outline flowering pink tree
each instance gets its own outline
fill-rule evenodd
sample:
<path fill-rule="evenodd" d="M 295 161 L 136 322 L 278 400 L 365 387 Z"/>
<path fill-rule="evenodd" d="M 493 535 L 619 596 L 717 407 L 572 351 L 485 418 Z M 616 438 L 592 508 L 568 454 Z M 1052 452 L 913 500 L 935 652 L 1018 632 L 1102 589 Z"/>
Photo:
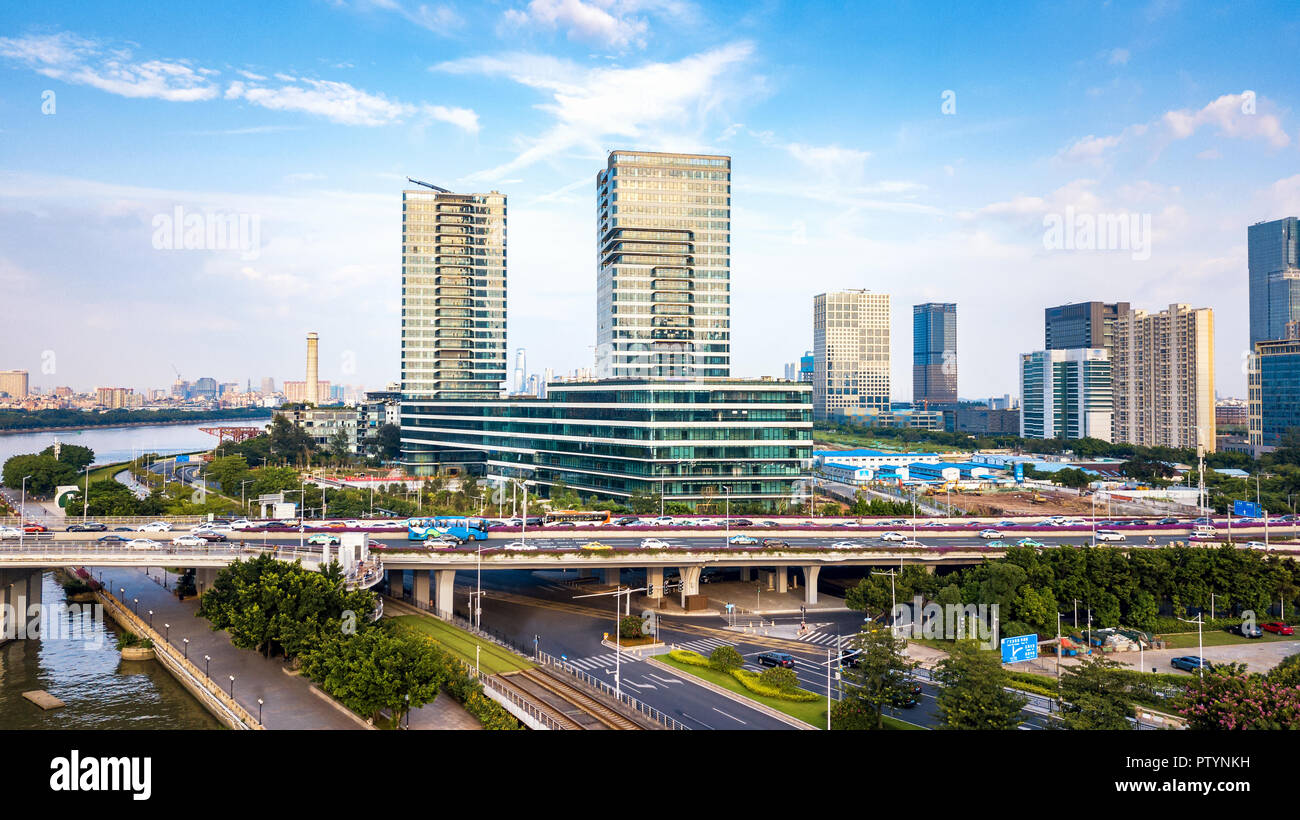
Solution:
<path fill-rule="evenodd" d="M 1232 664 L 1219 667 L 1193 680 L 1187 689 L 1184 705 L 1178 711 L 1187 719 L 1188 728 L 1213 730 L 1282 729 L 1300 730 L 1300 685 L 1286 685 L 1272 681 L 1261 675 L 1247 673 L 1242 664 Z"/>

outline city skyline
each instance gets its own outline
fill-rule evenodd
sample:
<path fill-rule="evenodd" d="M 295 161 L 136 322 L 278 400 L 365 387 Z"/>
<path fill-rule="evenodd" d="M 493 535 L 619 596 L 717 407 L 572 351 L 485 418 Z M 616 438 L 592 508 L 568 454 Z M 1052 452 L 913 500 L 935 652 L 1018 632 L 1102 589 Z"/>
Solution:
<path fill-rule="evenodd" d="M 780 4 L 737 16 L 723 6 L 615 7 L 590 25 L 460 6 L 436 37 L 391 6 L 302 8 L 316 35 L 309 47 L 179 45 L 144 11 L 88 9 L 70 29 L 33 10 L 14 11 L 0 33 L 0 65 L 16 113 L 5 123 L 9 157 L 0 169 L 0 280 L 20 309 L 0 333 L 4 368 L 29 370 L 34 386 L 162 385 L 172 379 L 167 340 L 180 340 L 195 354 L 185 372 L 296 374 L 302 333 L 314 326 L 330 341 L 320 360 L 321 379 L 380 385 L 398 379 L 399 339 L 391 320 L 401 308 L 395 196 L 408 173 L 459 190 L 499 190 L 510 199 L 514 304 L 507 343 L 560 372 L 591 365 L 594 307 L 590 181 L 615 149 L 716 153 L 733 158 L 731 364 L 734 377 L 770 375 L 811 342 L 811 329 L 788 312 L 816 293 L 861 287 L 892 294 L 891 337 L 908 339 L 912 304 L 943 300 L 961 306 L 962 393 L 977 396 L 1017 392 L 1016 355 L 1041 347 L 1035 316 L 1047 306 L 1091 300 L 1193 304 L 1215 309 L 1217 389 L 1224 395 L 1246 395 L 1244 357 L 1249 352 L 1246 227 L 1300 214 L 1296 93 L 1280 42 L 1265 35 L 1269 14 L 1194 18 L 1160 7 L 1069 12 L 1047 21 L 1002 12 L 957 12 L 952 24 L 986 36 L 957 41 L 943 60 L 921 59 L 920 45 L 933 37 L 923 14 L 891 20 L 897 38 L 873 38 L 871 12 L 843 21 L 843 33 Z M 1050 246 L 1053 216 L 1067 227 L 1115 213 L 1150 219 L 1132 248 L 1092 251 Z M 188 218 L 230 213 L 247 250 L 176 251 Z M 896 354 L 891 363 L 892 400 L 908 400 L 912 362 Z M 1043 49 L 991 60 L 999 39 L 1027 35 Z M 51 334 L 46 309 L 85 313 L 84 325 Z M 1212 30 L 1236 63 L 1184 47 Z M 87 150 L 91 122 L 115 135 Z M 1062 58 L 1075 69 L 1057 80 L 1045 69 Z M 909 77 L 876 69 L 899 62 L 916 68 Z M 702 24 L 733 19 L 733 29 Z"/>

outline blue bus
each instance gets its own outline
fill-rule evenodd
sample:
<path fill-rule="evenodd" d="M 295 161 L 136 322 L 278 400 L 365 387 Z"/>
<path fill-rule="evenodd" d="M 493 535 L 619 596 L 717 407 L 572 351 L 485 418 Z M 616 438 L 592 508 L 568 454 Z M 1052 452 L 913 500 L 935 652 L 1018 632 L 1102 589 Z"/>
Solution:
<path fill-rule="evenodd" d="M 408 520 L 408 541 L 422 541 L 444 537 L 450 537 L 462 542 L 473 540 L 484 540 L 487 536 L 488 523 L 486 519 L 461 517 L 434 517 L 430 518 L 412 518 Z"/>

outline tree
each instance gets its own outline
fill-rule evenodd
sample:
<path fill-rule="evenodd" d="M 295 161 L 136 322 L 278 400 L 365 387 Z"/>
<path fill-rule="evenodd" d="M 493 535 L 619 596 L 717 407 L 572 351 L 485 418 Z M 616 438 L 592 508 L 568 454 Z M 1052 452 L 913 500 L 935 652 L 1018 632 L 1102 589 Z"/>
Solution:
<path fill-rule="evenodd" d="M 643 637 L 642 626 L 643 628 L 643 619 L 638 616 L 630 615 L 621 617 L 619 621 L 619 633 L 621 638 L 626 639 L 634 639 Z"/>
<path fill-rule="evenodd" d="M 38 496 L 46 496 L 52 494 L 57 486 L 77 483 L 78 471 L 71 465 L 47 455 L 17 455 L 6 460 L 2 472 L 3 484 L 13 489 L 21 489 L 25 475 L 30 477 L 26 484 L 28 494 Z"/>
<path fill-rule="evenodd" d="M 94 463 L 95 454 L 92 448 L 78 445 L 60 444 L 58 460 L 72 466 L 76 471 Z M 39 455 L 55 458 L 55 450 L 53 444 L 42 450 Z"/>
<path fill-rule="evenodd" d="M 1011 693 L 1004 688 L 1009 679 L 997 656 L 991 652 L 981 650 L 975 641 L 963 640 L 955 643 L 948 657 L 937 663 L 934 677 L 943 685 L 938 697 L 938 705 L 943 715 L 945 729 L 1013 729 L 1020 723 L 1020 711 L 1026 702 L 1025 698 Z"/>
<path fill-rule="evenodd" d="M 1247 673 L 1243 664 L 1223 664 L 1192 680 L 1187 689 L 1183 704 L 1179 711 L 1186 719 L 1189 729 L 1215 730 L 1278 729 L 1300 729 L 1300 686 L 1284 684 L 1261 675 Z"/>
<path fill-rule="evenodd" d="M 206 474 L 219 483 L 223 492 L 229 495 L 236 496 L 240 494 L 241 483 L 252 476 L 247 459 L 243 454 L 215 458 L 209 463 Z"/>
<path fill-rule="evenodd" d="M 1286 657 L 1275 667 L 1267 673 L 1266 677 L 1274 683 L 1287 686 L 1300 686 L 1300 654 L 1294 654 Z"/>
<path fill-rule="evenodd" d="M 389 709 L 398 724 L 409 707 L 418 707 L 433 701 L 448 679 L 448 664 L 428 641 L 418 636 L 392 634 L 388 630 L 375 628 L 352 635 L 332 634 L 323 645 L 312 653 L 311 676 L 320 680 L 327 691 L 346 706 L 359 714 L 376 716 L 380 709 Z"/>
<path fill-rule="evenodd" d="M 732 669 L 743 667 L 743 658 L 736 648 L 730 645 L 722 645 L 713 650 L 709 657 L 710 666 L 718 671 L 728 672 Z"/>
<path fill-rule="evenodd" d="M 860 634 L 853 639 L 853 646 L 858 649 L 856 666 L 845 672 L 845 678 L 854 685 L 847 689 L 841 710 L 846 714 L 856 711 L 863 715 L 868 726 L 874 729 L 883 729 L 883 709 L 897 702 L 908 694 L 909 675 L 918 664 L 905 656 L 907 640 L 894 634 L 892 630 L 878 628 Z M 832 714 L 832 726 L 835 718 Z"/>
<path fill-rule="evenodd" d="M 794 670 L 784 667 L 777 666 L 766 669 L 760 676 L 760 683 L 783 692 L 792 692 L 799 688 L 797 675 Z"/>
<path fill-rule="evenodd" d="M 1117 670 L 1123 668 L 1121 664 L 1098 653 L 1082 663 L 1065 669 L 1061 678 L 1061 689 L 1063 721 L 1066 728 L 1089 730 L 1125 730 L 1133 728 L 1127 719 L 1132 713 L 1127 684 Z"/>
<path fill-rule="evenodd" d="M 376 433 L 374 448 L 380 458 L 386 461 L 394 460 L 400 458 L 401 444 L 401 433 L 400 426 L 392 424 L 384 424 L 379 427 Z"/>

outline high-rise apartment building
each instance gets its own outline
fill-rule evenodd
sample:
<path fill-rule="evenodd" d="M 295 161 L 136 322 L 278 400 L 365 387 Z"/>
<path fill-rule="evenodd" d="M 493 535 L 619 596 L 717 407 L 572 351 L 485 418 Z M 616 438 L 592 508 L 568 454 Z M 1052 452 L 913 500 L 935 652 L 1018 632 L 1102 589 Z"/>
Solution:
<path fill-rule="evenodd" d="M 218 394 L 218 385 L 214 378 L 210 377 L 200 377 L 194 384 L 190 393 L 191 397 L 207 400 L 211 400 L 216 398 Z"/>
<path fill-rule="evenodd" d="M 307 381 L 285 380 L 282 385 L 286 401 L 292 403 L 303 403 L 322 404 L 321 397 L 330 397 L 332 388 L 329 380 L 317 380 L 317 401 L 312 402 L 309 398 Z"/>
<path fill-rule="evenodd" d="M 261 381 L 261 394 L 264 396 L 269 396 L 275 393 L 275 380 L 271 377 L 263 377 Z"/>
<path fill-rule="evenodd" d="M 1114 361 L 1114 326 L 1120 311 L 1129 309 L 1129 302 L 1107 303 L 1099 301 L 1092 301 L 1045 308 L 1045 349 L 1105 348 Z"/>
<path fill-rule="evenodd" d="M 1068 350 L 1052 349 L 1020 355 L 1021 404 L 1020 419 L 1020 436 L 1024 438 L 1051 439 L 1095 438 L 1110 442 L 1112 423 L 1112 370 L 1107 351 L 1103 348 L 1081 348 Z"/>
<path fill-rule="evenodd" d="M 402 259 L 401 393 L 415 399 L 468 399 L 497 397 L 507 372 L 506 327 L 506 244 L 507 197 L 495 191 L 485 194 L 459 194 L 415 180 L 409 180 L 422 187 L 403 191 Z"/>
<path fill-rule="evenodd" d="M 825 420 L 842 408 L 874 408 L 884 411 L 890 410 L 890 295 L 860 289 L 815 295 L 813 312 L 814 344 L 813 406 L 815 420 Z"/>
<path fill-rule="evenodd" d="M 318 333 L 310 332 L 307 337 L 305 388 L 305 400 L 309 403 L 316 405 L 321 404 L 323 394 L 320 390 L 319 381 Z"/>
<path fill-rule="evenodd" d="M 689 378 L 730 376 L 730 206 L 731 162 L 730 157 L 621 150 L 610 152 L 606 168 L 597 174 L 597 378 Z"/>
<path fill-rule="evenodd" d="M 1214 341 L 1213 312 L 1210 308 L 1194 309 L 1185 304 L 1173 304 L 1166 310 L 1155 313 L 1128 309 L 1121 311 L 1116 322 L 1114 369 L 1114 442 L 1193 449 L 1202 444 L 1206 452 L 1214 452 L 1216 435 L 1213 350 Z"/>
<path fill-rule="evenodd" d="M 6 370 L 0 372 L 0 395 L 6 394 L 12 398 L 25 398 L 29 393 L 29 375 L 27 370 Z"/>
<path fill-rule="evenodd" d="M 134 392 L 132 388 L 108 387 L 97 387 L 96 392 L 96 404 L 109 409 L 123 409 L 131 406 L 131 397 Z"/>
<path fill-rule="evenodd" d="M 913 306 L 913 407 L 924 409 L 931 406 L 955 405 L 957 400 L 956 304 L 951 303 L 928 303 Z"/>
<path fill-rule="evenodd" d="M 1287 338 L 1286 324 L 1300 319 L 1300 217 L 1287 217 L 1252 225 L 1247 228 L 1250 343 Z"/>

